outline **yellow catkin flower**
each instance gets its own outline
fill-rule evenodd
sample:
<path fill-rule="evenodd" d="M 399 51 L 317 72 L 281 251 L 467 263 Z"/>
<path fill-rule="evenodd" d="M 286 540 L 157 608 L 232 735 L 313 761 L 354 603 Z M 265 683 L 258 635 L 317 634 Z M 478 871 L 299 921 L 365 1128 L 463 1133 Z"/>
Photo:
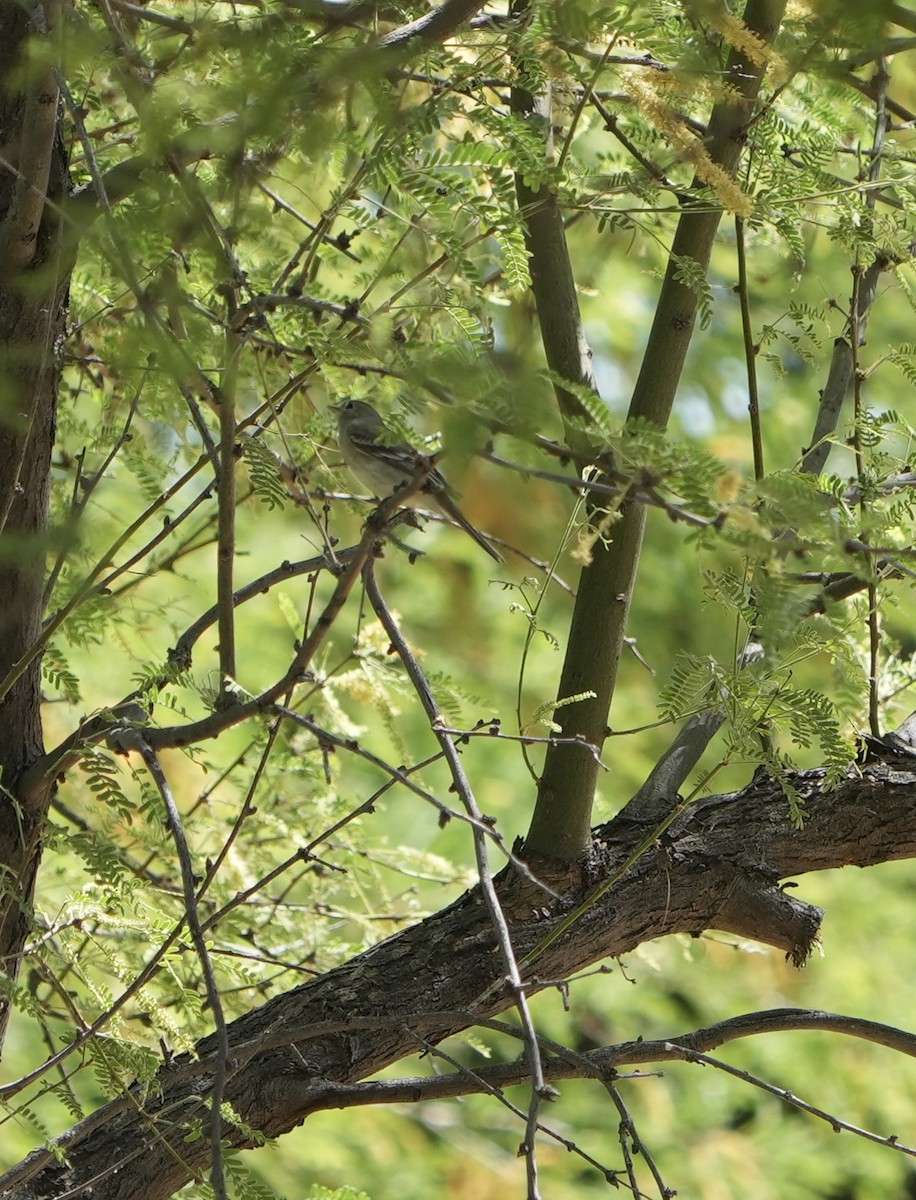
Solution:
<path fill-rule="evenodd" d="M 582 567 L 591 565 L 594 548 L 597 542 L 607 543 L 613 539 L 612 529 L 621 519 L 621 513 L 616 509 L 609 509 L 602 512 L 596 511 L 591 514 L 591 521 L 578 530 L 576 544 L 570 549 L 570 557 Z"/>
<path fill-rule="evenodd" d="M 769 74 L 777 83 L 783 81 L 788 75 L 785 60 L 776 50 L 748 28 L 742 20 L 731 12 L 726 6 L 722 5 L 718 12 L 713 13 L 709 19 L 712 26 L 721 36 L 725 42 L 741 52 L 755 65 L 767 67 Z"/>
<path fill-rule="evenodd" d="M 742 191 L 733 178 L 717 164 L 713 163 L 705 152 L 697 157 L 693 164 L 700 179 L 709 186 L 724 208 L 738 216 L 748 218 L 753 214 L 753 200 Z"/>
<path fill-rule="evenodd" d="M 732 504 L 737 500 L 743 486 L 743 477 L 737 470 L 729 469 L 716 481 L 715 492 L 716 499 L 719 504 Z"/>
<path fill-rule="evenodd" d="M 725 209 L 742 217 L 750 217 L 753 207 L 751 198 L 743 192 L 732 177 L 710 158 L 705 146 L 686 128 L 676 112 L 665 103 L 651 85 L 634 74 L 627 75 L 627 87 L 638 108 L 651 123 L 677 150 L 683 159 L 692 165 L 697 175 L 712 191 Z"/>

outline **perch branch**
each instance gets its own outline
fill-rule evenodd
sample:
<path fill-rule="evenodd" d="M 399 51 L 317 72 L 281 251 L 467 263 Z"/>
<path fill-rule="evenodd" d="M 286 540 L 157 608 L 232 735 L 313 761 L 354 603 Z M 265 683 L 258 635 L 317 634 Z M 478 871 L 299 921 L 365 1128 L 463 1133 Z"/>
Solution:
<path fill-rule="evenodd" d="M 523 978 L 527 992 L 547 987 L 605 958 L 621 955 L 650 939 L 678 931 L 747 929 L 746 906 L 734 902 L 739 887 L 751 895 L 770 892 L 783 907 L 761 931 L 767 940 L 802 962 L 816 942 L 820 911 L 782 892 L 777 881 L 816 870 L 916 857 L 916 763 L 889 753 L 851 773 L 834 789 L 825 791 L 823 769 L 794 773 L 790 780 L 804 801 L 809 817 L 801 830 L 793 824 L 781 784 L 760 776 L 739 793 L 710 798 L 671 825 L 663 844 L 654 842 L 564 936 L 552 942 L 531 966 L 537 973 Z M 478 887 L 453 905 L 314 980 L 277 997 L 228 1025 L 230 1066 L 225 1099 L 249 1126 L 272 1138 L 293 1127 L 309 1114 L 328 1083 L 348 1086 L 417 1051 L 415 1030 L 434 1043 L 513 1005 L 491 919 Z M 78 1191 L 92 1182 L 94 1200 L 163 1200 L 208 1163 L 207 1139 L 186 1140 L 186 1118 L 206 1102 L 206 1086 L 219 1047 L 212 1036 L 163 1068 L 153 1086 L 111 1103 L 73 1128 L 58 1143 L 63 1159 L 44 1149 L 0 1180 L 0 1196 L 28 1200 Z M 549 857 L 543 864 L 561 898 L 546 905 L 543 894 L 509 868 L 494 880 L 517 956 L 524 957 L 626 860 L 648 826 L 620 817 L 595 832 L 589 879 Z M 872 1039 L 912 1053 L 913 1041 L 899 1032 L 875 1033 Z M 244 1128 L 229 1127 L 224 1135 L 234 1147 L 250 1144 Z M 652 1050 L 638 1042 L 608 1066 Z M 832 1018 L 804 1018 L 829 1029 Z M 149 1121 L 155 1122 L 160 1138 L 150 1142 Z M 843 1032 L 864 1035 L 847 1021 Z"/>

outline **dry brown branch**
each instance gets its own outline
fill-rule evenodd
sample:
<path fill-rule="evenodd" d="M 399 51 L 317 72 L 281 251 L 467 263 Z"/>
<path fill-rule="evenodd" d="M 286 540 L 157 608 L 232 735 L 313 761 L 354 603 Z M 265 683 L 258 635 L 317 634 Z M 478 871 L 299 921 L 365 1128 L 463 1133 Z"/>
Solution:
<path fill-rule="evenodd" d="M 780 879 L 843 865 L 863 866 L 916 855 L 916 770 L 909 759 L 888 759 L 852 772 L 835 791 L 824 791 L 824 770 L 803 771 L 792 778 L 810 814 L 803 829 L 796 828 L 780 786 L 763 776 L 738 793 L 710 798 L 682 816 L 580 920 L 529 965 L 531 992 L 658 936 L 715 928 L 775 945 L 801 965 L 817 940 L 821 911 L 780 890 Z M 326 1100 L 329 1085 L 349 1085 L 416 1051 L 415 1029 L 435 1042 L 512 1004 L 486 907 L 477 888 L 446 909 L 320 978 L 274 999 L 229 1025 L 231 1067 L 225 1095 L 245 1120 L 270 1137 L 294 1127 Z M 60 1165 L 47 1150 L 38 1152 L 0 1180 L 0 1196 L 25 1200 L 80 1193 L 92 1177 L 94 1200 L 134 1200 L 141 1178 L 145 1200 L 162 1200 L 207 1163 L 206 1141 L 186 1141 L 188 1117 L 203 1115 L 218 1050 L 212 1036 L 198 1044 L 199 1059 L 184 1056 L 165 1067 L 146 1101 L 120 1099 L 78 1125 L 59 1142 L 70 1164 Z M 533 955 L 560 921 L 610 877 L 647 832 L 647 826 L 621 818 L 596 831 L 592 858 L 580 868 L 563 868 L 551 860 L 530 863 L 562 896 L 547 907 L 543 892 L 507 870 L 496 880 L 518 957 Z M 223 1135 L 234 1146 L 248 1145 L 242 1131 L 224 1124 Z"/>

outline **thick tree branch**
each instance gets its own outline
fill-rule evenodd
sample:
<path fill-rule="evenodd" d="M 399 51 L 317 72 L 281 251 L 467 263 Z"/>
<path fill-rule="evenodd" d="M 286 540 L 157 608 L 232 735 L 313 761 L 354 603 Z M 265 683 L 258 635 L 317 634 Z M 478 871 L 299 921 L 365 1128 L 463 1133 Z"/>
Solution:
<path fill-rule="evenodd" d="M 592 353 L 585 336 L 564 225 L 563 212 L 554 186 L 547 182 L 532 188 L 521 171 L 515 174 L 516 193 L 528 252 L 532 287 L 547 362 L 555 377 L 555 391 L 571 447 L 583 448 L 583 436 L 576 425 L 587 419 L 587 414 L 573 387 L 582 387 L 598 394 L 592 367 Z M 562 779 L 542 781 L 525 846 L 532 853 L 552 853 L 567 861 L 575 861 L 587 846 L 597 766 L 583 767 L 574 754 L 563 762 Z M 569 664 L 582 648 L 574 645 L 572 632 L 558 695 L 559 700 L 594 688 L 614 671 L 608 644 L 602 637 L 590 637 L 589 662 L 595 670 L 595 681 L 579 687 L 579 667 Z M 549 85 L 536 97 L 525 86 L 515 85 L 510 96 L 512 112 L 535 129 L 543 129 L 546 161 L 552 158 L 552 109 Z M 594 738 L 578 725 L 565 731 L 599 747 L 604 739 L 602 729 L 593 729 Z M 580 612 L 591 600 L 588 570 L 584 572 L 575 611 Z M 528 0 L 516 0 L 510 11 L 521 18 L 528 13 Z M 520 75 L 525 76 L 526 63 L 519 62 Z"/>
<path fill-rule="evenodd" d="M 688 718 L 671 743 L 658 760 L 643 784 L 626 805 L 625 813 L 632 818 L 662 820 L 677 805 L 680 788 L 701 759 L 709 743 L 725 722 L 725 714 L 719 709 L 707 709 Z"/>
<path fill-rule="evenodd" d="M 849 393 L 853 378 L 853 349 L 849 341 L 853 333 L 849 332 L 835 340 L 827 380 L 821 394 L 810 448 L 805 450 L 800 470 L 820 475 L 832 448 L 832 437 L 836 430 L 844 401 Z M 855 335 L 860 344 L 864 339 L 871 308 L 875 298 L 880 277 L 892 264 L 892 258 L 879 254 L 863 273 L 854 292 L 855 313 L 850 319 L 850 326 L 855 329 Z"/>
<path fill-rule="evenodd" d="M 558 697 L 587 696 L 562 710 L 562 732 L 601 747 L 604 741 L 645 526 L 645 507 L 629 504 L 607 534 L 611 544 L 596 543 L 592 560 L 584 570 L 577 595 Z M 644 418 L 664 428 L 668 421 L 699 306 L 699 291 L 684 282 L 685 263 L 705 277 L 722 211 L 706 204 L 685 210 L 678 225 L 649 340 L 629 409 L 629 418 Z M 599 775 L 596 763 L 566 746 L 549 747 L 527 844 L 529 850 L 573 860 L 580 854 L 587 835 L 588 817 Z M 745 132 L 765 70 L 764 55 L 753 61 L 736 49 L 730 56 L 727 71 L 736 95 L 716 105 L 711 115 L 707 148 L 709 159 L 729 177 L 734 177 L 744 144 Z M 743 19 L 749 30 L 768 46 L 774 40 L 783 16 L 786 0 L 749 0 Z M 693 186 L 699 189 L 704 182 L 698 175 Z"/>
<path fill-rule="evenodd" d="M 24 112 L 19 135 L 19 144 L 14 156 L 15 181 L 12 201 L 0 225 L 0 262 L 7 277 L 30 266 L 38 246 L 38 233 L 45 206 L 57 134 L 59 95 L 53 64 L 40 62 L 45 48 L 40 44 L 53 36 L 44 6 L 37 4 L 31 10 L 28 32 L 32 43 L 27 52 L 39 60 L 39 65 L 28 64 L 24 100 Z"/>
<path fill-rule="evenodd" d="M 485 0 L 445 0 L 440 6 L 418 19 L 401 26 L 385 35 L 378 44 L 386 48 L 404 46 L 416 39 L 431 41 L 441 41 L 448 37 L 461 25 L 471 18 L 484 6 Z"/>
<path fill-rule="evenodd" d="M 19 168 L 0 170 L 0 210 L 8 217 L 6 270 L 0 271 L 0 519 L 4 538 L 0 566 L 0 675 L 5 675 L 40 636 L 51 452 L 54 439 L 60 363 L 55 350 L 64 339 L 67 280 L 60 281 L 60 202 L 67 185 L 66 158 L 58 125 L 59 107 L 45 67 L 24 70 L 30 36 L 47 33 L 42 5 L 0 4 L 0 146 L 20 148 Z M 40 664 L 36 661 L 22 671 L 0 705 L 0 770 L 4 796 L 0 806 L 0 861 L 5 882 L 0 906 L 0 971 L 15 980 L 30 919 L 30 909 L 41 849 L 42 826 L 47 810 L 47 796 L 25 804 L 16 797 L 22 773 L 42 753 Z M 6 995 L 0 1002 L 0 1046 L 5 1034 L 9 1005 Z"/>
<path fill-rule="evenodd" d="M 515 182 L 519 213 L 522 218 L 533 293 L 547 363 L 559 381 L 554 385 L 563 421 L 575 418 L 586 420 L 587 415 L 575 393 L 563 386 L 563 380 L 598 393 L 592 367 L 592 352 L 586 339 L 566 236 L 563 211 L 553 184 L 546 182 L 535 188 L 530 186 L 521 172 L 516 172 Z M 523 87 L 515 85 L 511 93 L 511 111 L 545 137 L 545 158 L 549 164 L 552 154 L 552 104 L 549 89 L 537 97 Z M 521 18 L 527 9 L 526 0 L 521 0 L 512 8 Z M 569 440 L 574 447 L 581 442 L 581 435 L 569 430 Z M 525 63 L 519 63 L 520 70 L 524 75 Z"/>
<path fill-rule="evenodd" d="M 822 391 L 810 448 L 804 452 L 799 471 L 818 474 L 822 471 L 831 450 L 842 407 L 854 379 L 859 346 L 864 342 L 865 332 L 881 274 L 893 264 L 893 257 L 881 252 L 861 275 L 855 273 L 846 334 L 836 339 L 825 386 Z M 674 801 L 679 789 L 725 721 L 725 715 L 719 710 L 709 710 L 689 718 L 627 807 L 629 815 L 646 815 L 653 811 L 657 816 Z M 869 580 L 850 575 L 830 581 L 807 615 L 824 611 L 828 598 L 836 600 L 874 586 Z M 870 160 L 870 178 L 874 181 L 880 159 L 879 152 L 885 131 L 881 120 Z M 759 413 L 755 423 L 756 397 L 751 402 L 755 465 L 762 465 L 762 453 L 758 451 Z M 744 309 L 745 300 L 741 310 L 750 372 L 751 352 L 748 319 Z M 862 489 L 857 483 L 845 493 L 848 503 L 861 503 Z M 870 554 L 866 564 L 868 572 L 887 569 L 887 562 L 876 563 Z M 874 700 L 877 694 L 872 690 L 872 723 L 874 727 Z M 870 606 L 872 624 L 875 620 L 873 602 Z M 739 230 L 739 248 L 743 244 Z"/>
<path fill-rule="evenodd" d="M 532 992 L 608 956 L 622 955 L 647 940 L 670 933 L 718 928 L 746 935 L 749 929 L 803 963 L 816 940 L 819 911 L 780 891 L 779 879 L 848 864 L 863 865 L 916 856 L 916 770 L 910 759 L 887 759 L 853 773 L 834 791 L 824 791 L 824 770 L 800 772 L 791 779 L 809 810 L 804 828 L 795 827 L 780 785 L 761 776 L 738 794 L 713 797 L 670 826 L 663 845 L 655 842 L 593 905 L 586 902 L 617 872 L 649 828 L 621 817 L 597 831 L 588 872 L 563 870 L 554 858 L 537 866 L 563 896 L 547 907 L 543 893 L 508 869 L 498 879 L 500 898 L 518 955 L 532 958 L 527 989 Z M 434 1042 L 512 1005 L 490 918 L 478 888 L 448 908 L 315 981 L 276 998 L 229 1025 L 231 1067 L 225 1096 L 246 1122 L 274 1137 L 303 1121 L 328 1083 L 349 1085 L 416 1051 L 415 1029 Z M 77 1126 L 59 1142 L 69 1161 L 61 1164 L 43 1150 L 0 1180 L 0 1197 L 41 1200 L 92 1184 L 94 1200 L 162 1200 L 207 1163 L 206 1139 L 187 1139 L 188 1120 L 202 1116 L 218 1055 L 213 1037 L 199 1043 L 197 1058 L 181 1057 L 163 1070 L 147 1097 L 115 1102 Z M 549 936 L 576 906 L 582 917 L 557 941 Z M 236 1147 L 248 1144 L 243 1131 L 224 1123 L 223 1137 Z"/>

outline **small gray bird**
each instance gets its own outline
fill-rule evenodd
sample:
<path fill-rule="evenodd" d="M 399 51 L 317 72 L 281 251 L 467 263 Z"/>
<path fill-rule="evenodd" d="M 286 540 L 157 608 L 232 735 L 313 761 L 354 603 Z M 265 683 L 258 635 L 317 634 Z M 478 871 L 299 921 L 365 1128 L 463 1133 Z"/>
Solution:
<path fill-rule="evenodd" d="M 446 481 L 438 469 L 431 465 L 429 458 L 405 443 L 391 443 L 393 435 L 375 409 L 367 403 L 352 399 L 331 407 L 338 414 L 338 441 L 345 461 L 358 480 L 380 498 L 385 498 L 421 479 L 420 485 L 404 498 L 404 506 L 426 506 L 435 509 L 457 524 L 497 562 L 504 562 L 503 558 L 464 516 L 453 501 Z"/>

